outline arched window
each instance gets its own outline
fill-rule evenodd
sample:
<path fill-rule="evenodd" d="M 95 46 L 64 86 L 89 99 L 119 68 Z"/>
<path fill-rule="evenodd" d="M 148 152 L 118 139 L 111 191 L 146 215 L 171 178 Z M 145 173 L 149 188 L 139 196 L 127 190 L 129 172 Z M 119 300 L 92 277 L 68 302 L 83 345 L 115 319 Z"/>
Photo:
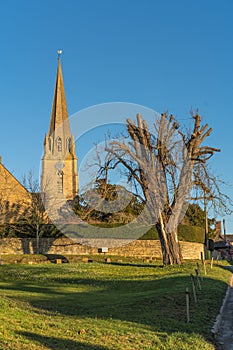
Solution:
<path fill-rule="evenodd" d="M 58 193 L 63 193 L 63 173 L 62 171 L 58 171 L 57 174 L 57 183 Z"/>
<path fill-rule="evenodd" d="M 62 140 L 59 136 L 57 139 L 57 148 L 58 152 L 61 152 L 62 150 Z"/>

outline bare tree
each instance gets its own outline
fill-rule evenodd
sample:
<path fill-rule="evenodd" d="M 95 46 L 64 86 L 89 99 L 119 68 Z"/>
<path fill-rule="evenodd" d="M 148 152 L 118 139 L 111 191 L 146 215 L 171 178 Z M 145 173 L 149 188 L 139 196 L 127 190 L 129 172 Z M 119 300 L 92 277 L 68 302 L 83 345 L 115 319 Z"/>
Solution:
<path fill-rule="evenodd" d="M 27 212 L 22 221 L 27 228 L 27 229 L 33 233 L 35 233 L 36 241 L 36 254 L 40 253 L 39 252 L 39 245 L 40 227 L 45 224 L 43 206 L 40 194 L 40 188 L 38 179 L 35 178 L 31 169 L 26 176 L 26 174 L 23 175 L 22 182 L 24 186 L 29 192 L 31 195 L 31 201 L 27 208 Z"/>
<path fill-rule="evenodd" d="M 45 233 L 51 236 L 60 235 L 60 233 L 57 229 L 53 224 L 50 219 L 47 212 L 45 210 L 44 202 L 43 193 L 40 192 L 40 185 L 38 179 L 34 175 L 32 169 L 28 173 L 23 176 L 22 182 L 25 187 L 31 195 L 31 200 L 27 207 L 23 216 L 21 216 L 21 224 L 27 229 L 28 233 L 32 234 L 36 239 L 36 243 L 35 250 L 36 254 L 40 253 L 39 249 L 40 245 L 40 239 Z"/>
<path fill-rule="evenodd" d="M 156 226 L 158 232 L 161 245 L 164 265 L 182 263 L 182 257 L 178 240 L 177 230 L 178 224 L 185 213 L 189 201 L 194 188 L 199 189 L 205 185 L 210 198 L 216 198 L 218 193 L 219 202 L 223 201 L 223 197 L 215 177 L 212 177 L 207 166 L 208 161 L 219 149 L 203 145 L 204 141 L 211 134 L 212 130 L 207 124 L 201 126 L 201 118 L 199 114 L 193 115 L 193 123 L 191 132 L 183 131 L 175 119 L 172 115 L 162 114 L 160 118 L 155 122 L 153 131 L 150 131 L 146 121 L 142 119 L 142 115 L 137 115 L 137 122 L 127 119 L 127 137 L 124 141 L 113 140 L 106 148 L 108 155 L 104 164 L 100 169 L 100 173 L 121 167 L 126 171 L 129 181 L 134 181 L 137 187 L 139 187 L 138 194 L 143 198 L 152 223 Z"/>

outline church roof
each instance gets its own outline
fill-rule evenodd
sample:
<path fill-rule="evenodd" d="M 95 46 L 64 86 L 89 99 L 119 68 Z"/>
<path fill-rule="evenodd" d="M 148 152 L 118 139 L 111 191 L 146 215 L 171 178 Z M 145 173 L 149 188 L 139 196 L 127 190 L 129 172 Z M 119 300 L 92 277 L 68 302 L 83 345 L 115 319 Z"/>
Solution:
<path fill-rule="evenodd" d="M 17 222 L 24 217 L 28 211 L 28 208 L 31 208 L 31 195 L 28 191 L 12 174 L 1 162 L 0 165 L 0 203 L 1 211 L 0 220 L 0 224 L 10 223 Z"/>
<path fill-rule="evenodd" d="M 56 131 L 59 130 L 63 129 L 64 136 L 65 135 L 70 135 L 70 127 L 68 117 L 68 111 L 66 101 L 64 85 L 61 65 L 60 56 L 59 54 L 58 61 L 57 72 L 55 88 L 54 92 L 54 96 L 50 121 L 50 125 L 49 132 L 48 136 L 52 136 L 52 137 L 56 138 Z"/>
<path fill-rule="evenodd" d="M 27 194 L 29 194 L 29 192 L 20 182 L 2 163 L 2 161 L 0 158 L 0 185 L 1 199 L 3 199 L 7 193 L 8 196 L 15 197 L 20 193 Z"/>

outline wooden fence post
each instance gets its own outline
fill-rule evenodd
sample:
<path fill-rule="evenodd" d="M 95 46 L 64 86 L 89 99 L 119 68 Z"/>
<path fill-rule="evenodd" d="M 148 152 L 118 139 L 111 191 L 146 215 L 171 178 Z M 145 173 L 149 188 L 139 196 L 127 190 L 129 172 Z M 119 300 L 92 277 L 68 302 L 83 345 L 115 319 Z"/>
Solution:
<path fill-rule="evenodd" d="M 186 292 L 185 290 L 186 298 L 186 309 L 187 323 L 191 322 L 190 321 L 190 296 L 189 289 L 190 288 L 186 287 Z"/>
<path fill-rule="evenodd" d="M 201 260 L 203 264 L 204 261 L 203 252 L 201 252 Z"/>
<path fill-rule="evenodd" d="M 213 267 L 213 258 L 212 256 L 211 263 L 211 270 Z"/>
<path fill-rule="evenodd" d="M 204 261 L 203 268 L 204 266 L 204 270 L 205 276 L 207 274 L 206 269 L 206 261 Z"/>
<path fill-rule="evenodd" d="M 198 262 L 197 264 L 198 274 L 200 277 L 201 281 L 203 281 L 203 278 L 199 264 Z"/>
<path fill-rule="evenodd" d="M 200 281 L 198 274 L 198 269 L 195 269 L 197 282 L 199 287 L 199 290 L 203 290 L 202 289 Z"/>
<path fill-rule="evenodd" d="M 191 276 L 192 287 L 194 299 L 194 300 L 197 305 L 197 298 L 195 286 L 194 277 L 191 273 L 190 278 Z"/>

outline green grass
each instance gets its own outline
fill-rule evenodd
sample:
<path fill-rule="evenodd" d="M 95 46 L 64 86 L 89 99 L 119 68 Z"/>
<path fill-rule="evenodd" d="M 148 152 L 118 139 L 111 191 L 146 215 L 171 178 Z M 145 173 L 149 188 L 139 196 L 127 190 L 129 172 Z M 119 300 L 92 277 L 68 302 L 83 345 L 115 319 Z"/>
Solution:
<path fill-rule="evenodd" d="M 90 263 L 50 264 L 29 265 L 25 264 L 6 264 L 0 266 L 0 349 L 9 349 L 16 350 L 20 349 L 93 350 L 111 350 L 115 349 L 130 350 L 162 350 L 169 349 L 177 350 L 214 349 L 210 331 L 220 307 L 225 294 L 230 275 L 229 271 L 222 268 L 224 263 L 215 267 L 211 270 L 207 265 L 207 276 L 203 276 L 202 291 L 198 292 L 198 307 L 191 299 L 191 322 L 186 324 L 185 297 L 185 287 L 191 288 L 190 273 L 194 273 L 196 266 L 196 262 L 186 263 L 182 266 L 164 268 L 157 263 L 145 264 L 141 261 L 126 260 L 122 262 L 107 264 L 102 261 Z"/>

